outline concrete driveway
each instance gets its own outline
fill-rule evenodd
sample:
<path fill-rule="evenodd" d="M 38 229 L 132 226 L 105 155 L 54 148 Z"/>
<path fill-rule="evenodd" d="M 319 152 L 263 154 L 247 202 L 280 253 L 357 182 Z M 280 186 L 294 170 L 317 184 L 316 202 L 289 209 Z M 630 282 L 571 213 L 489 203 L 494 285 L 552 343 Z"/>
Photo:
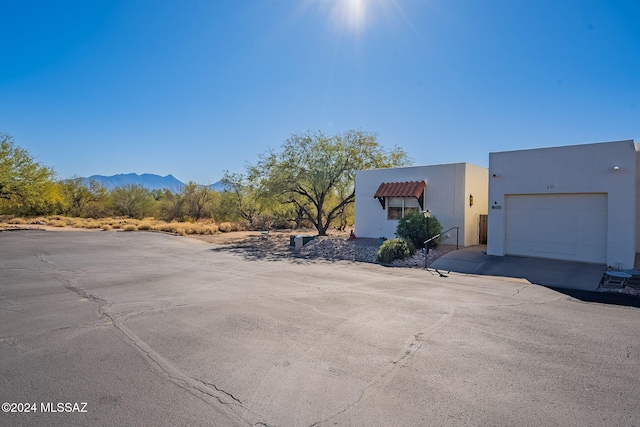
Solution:
<path fill-rule="evenodd" d="M 585 302 L 557 291 L 516 280 L 451 274 L 446 279 L 419 269 L 388 268 L 370 264 L 249 257 L 192 239 L 155 233 L 14 231 L 0 233 L 0 402 L 15 403 L 7 408 L 24 412 L 0 412 L 0 425 L 147 425 L 392 426 L 493 425 L 632 426 L 640 421 L 640 308 Z"/>

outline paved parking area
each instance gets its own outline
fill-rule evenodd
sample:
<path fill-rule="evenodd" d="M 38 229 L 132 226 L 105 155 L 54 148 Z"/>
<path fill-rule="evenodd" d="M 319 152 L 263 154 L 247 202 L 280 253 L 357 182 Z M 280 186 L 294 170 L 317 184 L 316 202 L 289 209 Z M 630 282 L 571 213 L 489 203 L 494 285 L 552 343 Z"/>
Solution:
<path fill-rule="evenodd" d="M 220 425 L 318 426 L 533 425 L 637 425 L 640 418 L 640 308 L 588 302 L 523 281 L 451 273 L 446 279 L 418 269 L 391 268 L 359 263 L 247 257 L 201 241 L 155 233 L 95 232 L 50 232 L 32 231 L 0 232 L 0 402 L 36 404 L 30 413 L 0 412 L 0 425 Z"/>

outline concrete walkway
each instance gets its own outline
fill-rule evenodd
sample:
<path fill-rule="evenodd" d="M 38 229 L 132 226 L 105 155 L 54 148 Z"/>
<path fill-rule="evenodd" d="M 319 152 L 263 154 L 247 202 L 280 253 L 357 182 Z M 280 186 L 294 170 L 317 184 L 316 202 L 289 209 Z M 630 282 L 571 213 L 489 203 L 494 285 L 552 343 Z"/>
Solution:
<path fill-rule="evenodd" d="M 456 273 L 517 278 L 525 279 L 531 283 L 550 287 L 593 291 L 597 289 L 606 269 L 605 265 L 566 261 L 541 259 L 513 256 L 494 256 L 486 254 L 486 246 L 480 245 L 451 252 L 430 263 L 429 268 Z"/>

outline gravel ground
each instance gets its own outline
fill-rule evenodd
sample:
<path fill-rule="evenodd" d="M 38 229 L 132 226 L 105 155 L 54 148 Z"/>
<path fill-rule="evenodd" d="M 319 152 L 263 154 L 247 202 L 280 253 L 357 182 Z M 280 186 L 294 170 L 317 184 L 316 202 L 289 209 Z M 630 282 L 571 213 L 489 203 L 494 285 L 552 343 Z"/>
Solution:
<path fill-rule="evenodd" d="M 239 253 L 248 258 L 257 259 L 274 259 L 289 258 L 335 260 L 345 260 L 359 262 L 377 263 L 377 253 L 379 246 L 378 239 L 361 238 L 350 240 L 343 236 L 337 236 L 319 237 L 306 244 L 298 254 L 294 253 L 293 248 L 289 246 L 290 233 L 273 234 L 246 236 L 240 240 L 231 242 L 220 246 L 220 250 L 228 250 Z M 423 268 L 425 262 L 423 250 L 418 250 L 415 255 L 407 259 L 394 261 L 391 266 L 398 267 Z M 455 249 L 455 246 L 440 245 L 436 248 L 431 248 L 429 256 L 429 264 L 441 256 Z"/>
<path fill-rule="evenodd" d="M 364 238 L 352 240 L 336 238 L 320 238 L 310 242 L 303 248 L 298 256 L 309 258 L 316 258 L 332 260 L 347 260 L 361 262 L 377 263 L 377 254 L 379 246 L 379 239 L 370 239 Z M 391 265 L 395 267 L 400 267 L 423 268 L 425 263 L 424 250 L 418 250 L 413 256 L 407 259 L 394 261 Z M 455 246 L 446 246 L 440 245 L 439 247 L 430 249 L 429 259 L 429 263 L 433 262 L 437 258 L 455 249 Z"/>

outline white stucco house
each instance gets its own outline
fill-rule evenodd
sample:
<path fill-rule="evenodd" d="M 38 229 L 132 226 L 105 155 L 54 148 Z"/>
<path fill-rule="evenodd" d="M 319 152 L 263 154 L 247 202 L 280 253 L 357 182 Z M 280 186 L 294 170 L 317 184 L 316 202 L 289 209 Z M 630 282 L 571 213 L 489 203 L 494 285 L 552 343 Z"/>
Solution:
<path fill-rule="evenodd" d="M 640 187 L 638 146 L 631 140 L 614 142 L 492 153 L 489 157 L 488 255 L 515 255 L 603 264 L 619 269 L 633 269 L 640 242 L 639 226 L 640 199 L 638 192 Z"/>
<path fill-rule="evenodd" d="M 429 210 L 440 222 L 444 231 L 452 227 L 459 227 L 458 240 L 455 231 L 449 232 L 441 243 L 455 245 L 457 240 L 461 247 L 486 243 L 488 203 L 488 169 L 467 163 L 450 164 L 366 170 L 356 171 L 355 222 L 355 233 L 358 238 L 394 238 L 399 219 L 409 212 Z"/>

